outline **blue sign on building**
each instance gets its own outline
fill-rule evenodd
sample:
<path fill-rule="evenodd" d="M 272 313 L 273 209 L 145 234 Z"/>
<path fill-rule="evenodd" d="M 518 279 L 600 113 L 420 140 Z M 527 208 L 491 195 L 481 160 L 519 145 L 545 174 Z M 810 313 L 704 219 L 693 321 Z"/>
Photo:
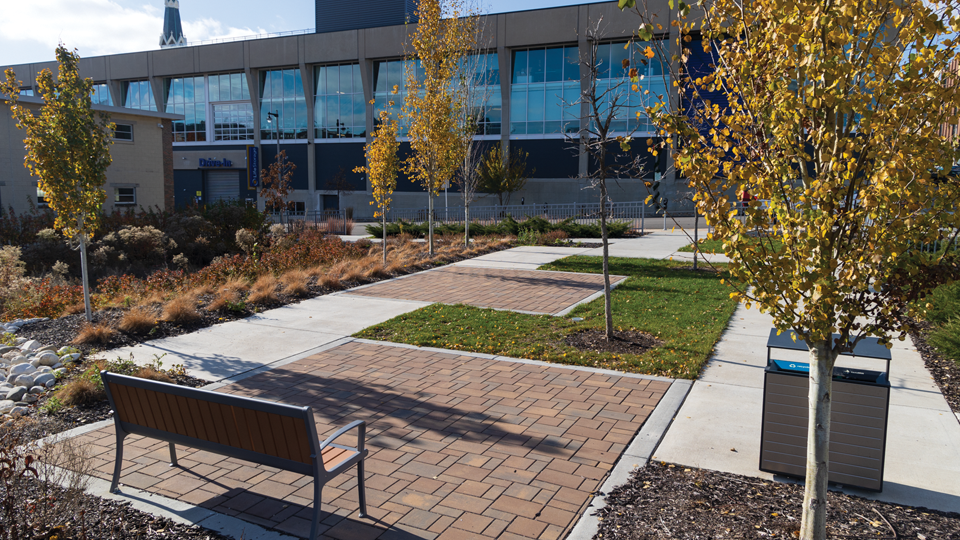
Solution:
<path fill-rule="evenodd" d="M 233 166 L 231 161 L 227 159 L 219 160 L 207 159 L 199 158 L 199 167 L 231 167 Z"/>
<path fill-rule="evenodd" d="M 258 147 L 250 145 L 252 146 L 247 146 L 247 162 L 248 184 L 248 189 L 256 189 L 260 183 L 260 177 L 259 156 Z"/>

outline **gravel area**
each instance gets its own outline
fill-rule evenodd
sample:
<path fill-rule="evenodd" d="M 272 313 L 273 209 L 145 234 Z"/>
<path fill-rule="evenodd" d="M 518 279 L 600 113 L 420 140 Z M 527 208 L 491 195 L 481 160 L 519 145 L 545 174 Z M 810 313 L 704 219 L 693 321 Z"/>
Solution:
<path fill-rule="evenodd" d="M 607 497 L 607 506 L 597 512 L 601 518 L 599 533 L 593 538 L 607 540 L 631 540 L 668 538 L 711 539 L 735 538 L 794 539 L 799 533 L 803 495 L 803 485 L 772 482 L 749 477 L 657 462 L 652 462 L 634 472 L 629 482 L 613 490 Z M 919 539 L 960 539 L 960 514 L 873 501 L 831 491 L 828 496 L 827 538 Z"/>

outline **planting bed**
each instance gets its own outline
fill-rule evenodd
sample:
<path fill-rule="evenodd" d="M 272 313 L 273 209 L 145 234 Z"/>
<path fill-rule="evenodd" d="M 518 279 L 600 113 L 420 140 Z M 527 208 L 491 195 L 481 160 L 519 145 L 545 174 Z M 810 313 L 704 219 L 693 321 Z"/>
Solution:
<path fill-rule="evenodd" d="M 926 341 L 933 328 L 932 324 L 922 321 L 918 321 L 919 331 L 911 334 L 911 338 L 923 358 L 926 368 L 932 375 L 948 404 L 954 413 L 960 414 L 960 364 L 948 358 L 943 357 L 936 349 Z"/>
<path fill-rule="evenodd" d="M 769 481 L 743 476 L 656 462 L 652 462 L 636 470 L 627 483 L 614 489 L 607 497 L 607 506 L 597 513 L 601 517 L 599 533 L 593 538 L 607 540 L 632 540 L 662 538 L 734 538 L 795 539 L 799 533 L 804 486 Z M 873 538 L 960 539 L 960 514 L 879 502 L 831 491 L 828 495 L 827 537 L 832 538 Z"/>

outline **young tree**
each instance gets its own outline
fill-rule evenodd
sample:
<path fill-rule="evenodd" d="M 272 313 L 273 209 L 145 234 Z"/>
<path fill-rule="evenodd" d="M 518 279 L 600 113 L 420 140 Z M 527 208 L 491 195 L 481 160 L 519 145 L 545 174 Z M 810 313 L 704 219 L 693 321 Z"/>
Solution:
<path fill-rule="evenodd" d="M 373 135 L 373 141 L 364 147 L 368 166 L 355 168 L 354 172 L 367 174 L 371 184 L 374 200 L 370 204 L 376 203 L 378 209 L 374 217 L 382 217 L 382 244 L 383 264 L 386 265 L 387 228 L 386 213 L 389 209 L 392 202 L 392 194 L 396 187 L 396 181 L 398 170 L 398 161 L 397 154 L 399 147 L 399 143 L 397 139 L 398 127 L 396 119 L 390 118 L 387 111 L 381 111 L 378 124 Z"/>
<path fill-rule="evenodd" d="M 529 154 L 522 150 L 518 150 L 510 152 L 509 158 L 505 160 L 499 142 L 490 149 L 482 159 L 478 168 L 478 189 L 483 192 L 496 194 L 500 205 L 509 204 L 510 194 L 523 189 L 529 176 L 535 173 L 535 168 L 528 172 L 526 160 Z"/>
<path fill-rule="evenodd" d="M 428 238 L 430 255 L 434 253 L 433 199 L 462 163 L 465 147 L 457 119 L 464 106 L 465 86 L 456 78 L 463 70 L 463 59 L 474 46 L 477 15 L 465 11 L 463 0 L 419 0 L 417 9 L 418 23 L 405 77 L 406 93 L 402 111 L 409 124 L 408 134 L 413 152 L 405 162 L 405 172 L 422 185 L 428 196 Z"/>
<path fill-rule="evenodd" d="M 289 208 L 290 204 L 286 201 L 286 197 L 295 190 L 291 187 L 294 170 L 298 167 L 294 164 L 288 162 L 285 150 L 281 150 L 276 159 L 267 169 L 261 171 L 262 184 L 260 194 L 265 200 L 265 210 L 280 213 Z"/>
<path fill-rule="evenodd" d="M 663 133 L 674 136 L 675 163 L 695 191 L 696 204 L 723 243 L 740 300 L 770 314 L 778 331 L 792 330 L 808 345 L 810 358 L 809 415 L 805 492 L 800 537 L 807 540 L 826 537 L 826 499 L 833 367 L 837 356 L 870 335 L 889 345 L 891 337 L 905 338 L 916 305 L 938 284 L 959 278 L 960 265 L 955 254 L 930 254 L 919 248 L 953 234 L 960 225 L 960 213 L 954 212 L 960 186 L 936 178 L 960 157 L 960 152 L 936 130 L 946 120 L 955 120 L 960 91 L 947 65 L 957 57 L 960 20 L 955 0 L 872 0 L 856 3 L 799 0 L 788 5 L 716 0 L 705 11 L 700 37 L 693 39 L 694 23 L 682 20 L 677 56 L 681 64 L 702 51 L 712 54 L 713 74 L 675 75 L 686 110 L 679 111 L 666 101 L 650 109 Z M 749 205 L 738 219 L 733 204 L 745 190 L 767 203 Z M 656 22 L 645 18 L 640 31 L 647 35 L 659 31 Z M 723 100 L 706 101 L 706 92 L 722 93 Z M 681 16 L 691 9 L 680 2 Z"/>
<path fill-rule="evenodd" d="M 464 149 L 463 160 L 454 177 L 454 183 L 459 186 L 464 204 L 465 229 L 464 242 L 469 246 L 470 205 L 476 197 L 480 184 L 479 166 L 483 156 L 482 146 L 475 141 L 474 136 L 481 133 L 482 119 L 488 115 L 487 104 L 491 94 L 490 66 L 486 65 L 489 56 L 485 54 L 467 55 L 464 62 L 465 68 L 462 79 L 464 87 L 464 106 L 460 111 L 457 119 L 458 129 Z M 479 24 L 475 29 L 478 36 L 483 34 L 482 28 Z"/>
<path fill-rule="evenodd" d="M 576 102 L 567 106 L 586 105 L 587 113 L 580 120 L 580 128 L 577 138 L 567 138 L 579 149 L 581 145 L 592 160 L 587 175 L 592 186 L 599 191 L 599 214 L 602 242 L 602 266 L 604 281 L 605 319 L 605 338 L 609 341 L 614 339 L 609 268 L 609 247 L 607 225 L 610 201 L 608 180 L 615 179 L 623 172 L 637 173 L 631 167 L 618 164 L 616 160 L 616 151 L 629 152 L 631 137 L 636 130 L 636 123 L 627 117 L 629 105 L 631 79 L 638 79 L 636 68 L 631 68 L 631 57 L 635 54 L 642 55 L 642 51 L 633 51 L 638 47 L 631 41 L 626 44 L 627 55 L 620 66 L 610 66 L 605 55 L 599 55 L 602 37 L 600 32 L 601 18 L 587 32 L 587 52 L 580 57 L 581 73 L 586 73 L 587 82 Z M 621 131 L 619 135 L 614 135 L 614 129 L 619 125 Z M 624 131 L 624 126 L 634 126 Z"/>
<path fill-rule="evenodd" d="M 20 83 L 11 69 L 5 70 L 6 80 L 0 84 L 0 93 L 6 94 L 19 129 L 26 129 L 25 145 L 27 149 L 25 165 L 39 180 L 39 188 L 45 192 L 49 206 L 56 214 L 55 227 L 79 245 L 86 317 L 92 323 L 88 273 L 87 246 L 99 225 L 102 207 L 106 197 L 103 187 L 106 177 L 106 170 L 112 162 L 109 149 L 115 127 L 106 114 L 93 112 L 91 96 L 94 87 L 92 79 L 82 79 L 78 74 L 79 55 L 60 44 L 57 48 L 58 74 L 56 80 L 48 68 L 37 75 L 37 90 L 44 102 L 38 115 L 19 103 Z"/>

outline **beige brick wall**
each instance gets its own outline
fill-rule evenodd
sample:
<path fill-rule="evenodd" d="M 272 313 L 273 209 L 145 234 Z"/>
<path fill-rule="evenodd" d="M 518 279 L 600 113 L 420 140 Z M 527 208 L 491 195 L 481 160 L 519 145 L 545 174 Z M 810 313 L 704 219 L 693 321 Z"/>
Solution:
<path fill-rule="evenodd" d="M 107 178 L 104 186 L 107 196 L 103 211 L 111 212 L 117 207 L 114 202 L 114 187 L 136 187 L 137 208 L 164 207 L 164 181 L 163 134 L 170 131 L 159 126 L 171 121 L 139 115 L 132 111 L 128 113 L 112 113 L 111 118 L 115 123 L 133 125 L 134 142 L 116 141 L 109 147 L 113 161 L 107 172 Z M 23 142 L 25 131 L 17 129 L 6 102 L 1 102 L 0 107 L 0 203 L 5 210 L 11 207 L 19 214 L 30 209 L 30 201 L 36 204 L 36 193 L 37 177 L 32 177 L 24 165 L 25 148 Z M 39 105 L 28 104 L 35 110 Z"/>

